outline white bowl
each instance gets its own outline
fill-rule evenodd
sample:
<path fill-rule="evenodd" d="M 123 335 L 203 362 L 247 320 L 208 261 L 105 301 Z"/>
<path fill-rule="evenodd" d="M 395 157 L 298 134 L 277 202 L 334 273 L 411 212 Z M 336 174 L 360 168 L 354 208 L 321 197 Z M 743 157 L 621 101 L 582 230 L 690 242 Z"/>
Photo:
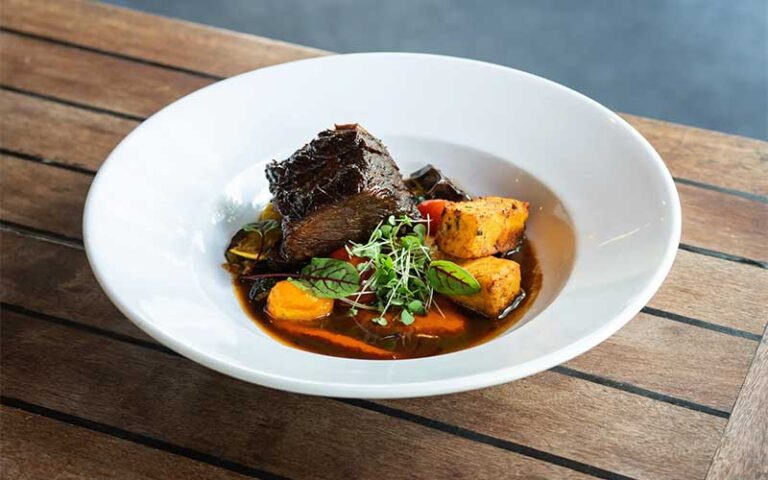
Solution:
<path fill-rule="evenodd" d="M 556 83 L 513 69 L 470 60 L 420 54 L 376 53 L 331 56 L 265 68 L 214 84 L 177 101 L 142 124 L 117 147 L 96 175 L 85 206 L 84 235 L 88 258 L 100 284 L 120 310 L 148 334 L 184 356 L 223 373 L 261 385 L 303 393 L 343 397 L 384 398 L 423 396 L 472 389 L 514 380 L 553 367 L 594 347 L 628 322 L 654 294 L 671 267 L 680 237 L 680 203 L 671 177 L 655 150 L 625 121 L 596 102 Z M 267 160 L 284 158 L 334 123 L 359 123 L 384 142 L 405 173 L 431 162 L 476 194 L 509 195 L 532 202 L 528 233 L 540 257 L 544 283 L 537 300 L 520 323 L 497 338 L 468 350 L 429 358 L 389 361 L 356 360 L 312 354 L 276 342 L 247 317 L 237 302 L 227 273 L 221 267 L 228 238 L 270 198 L 263 170 Z"/>

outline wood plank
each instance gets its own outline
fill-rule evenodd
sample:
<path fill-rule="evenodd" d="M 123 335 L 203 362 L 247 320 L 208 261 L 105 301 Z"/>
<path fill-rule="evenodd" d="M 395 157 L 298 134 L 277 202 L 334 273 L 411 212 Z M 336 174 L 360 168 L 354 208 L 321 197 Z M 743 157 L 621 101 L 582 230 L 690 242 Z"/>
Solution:
<path fill-rule="evenodd" d="M 575 471 L 335 401 L 266 389 L 228 378 L 181 358 L 83 333 L 57 325 L 41 323 L 30 329 L 29 320 L 10 314 L 2 319 L 2 381 L 5 394 L 67 413 L 84 417 L 233 461 L 294 478 L 407 478 L 447 477 L 472 478 L 478 471 L 488 478 L 528 478 L 539 475 L 543 478 L 588 478 Z M 393 456 L 405 447 L 410 461 L 392 461 Z"/>
<path fill-rule="evenodd" d="M 269 390 L 225 377 L 183 359 L 52 324 L 30 325 L 34 320 L 10 316 L 3 320 L 3 386 L 8 395 L 152 436 L 250 465 L 257 464 L 281 474 L 302 476 L 313 473 L 321 458 L 325 464 L 316 475 L 346 477 L 353 472 L 360 476 L 378 472 L 404 444 L 408 449 L 410 462 L 394 462 L 388 475 L 398 479 L 404 475 L 416 478 L 453 476 L 488 477 L 519 474 L 523 477 L 561 478 L 562 470 L 540 471 L 538 463 L 519 465 L 516 454 L 459 439 L 333 401 Z M 672 471 L 679 478 L 702 478 L 723 429 L 726 420 L 552 373 L 545 373 L 522 381 L 477 392 L 387 403 L 422 415 L 461 420 L 462 425 L 541 447 L 545 451 L 630 475 L 646 478 L 668 478 Z M 521 467 L 533 470 L 502 470 Z"/>
<path fill-rule="evenodd" d="M 682 242 L 689 244 L 762 261 L 768 261 L 768 204 L 686 185 L 676 184 L 681 199 L 683 224 Z"/>
<path fill-rule="evenodd" d="M 731 409 L 757 342 L 642 314 L 615 335 L 594 349 L 568 364 L 572 367 L 617 381 L 626 382 L 665 394 L 675 396 L 726 411 Z M 24 238 L 12 233 L 2 232 L 0 236 L 4 246 L 2 260 L 6 274 L 0 280 L 2 300 L 55 316 L 67 318 L 137 338 L 148 339 L 118 313 L 98 287 L 82 251 L 41 241 Z M 54 296 L 49 295 L 53 290 L 59 293 Z"/>
<path fill-rule="evenodd" d="M 755 267 L 679 250 L 671 272 L 648 306 L 724 326 L 743 330 L 760 336 L 768 320 L 768 272 Z"/>
<path fill-rule="evenodd" d="M 225 77 L 262 67 L 294 60 L 318 56 L 327 53 L 320 50 L 247 34 L 243 34 L 98 3 L 68 0 L 60 0 L 54 3 L 41 0 L 4 0 L 0 5 L 3 11 L 2 26 L 86 46 Z"/>
<path fill-rule="evenodd" d="M 4 148 L 74 166 L 96 170 L 121 140 L 137 126 L 139 122 L 106 115 L 6 91 L 0 90 L 0 128 L 2 132 L 0 144 Z"/>
<path fill-rule="evenodd" d="M 382 401 L 387 405 L 456 425 L 474 428 L 485 434 L 544 449 L 561 449 L 574 458 L 590 458 L 595 455 L 602 466 L 635 478 L 702 478 L 711 457 L 710 436 L 719 436 L 720 424 L 714 417 L 693 419 L 701 414 L 689 411 L 666 412 L 668 407 L 645 398 L 611 391 L 604 387 L 545 372 L 513 383 L 478 391 L 421 399 L 392 400 Z"/>
<path fill-rule="evenodd" d="M 0 406 L 0 417 L 3 427 L 2 440 L 3 454 L 0 458 L 0 469 L 5 479 L 60 479 L 75 480 L 79 479 L 112 478 L 118 473 L 125 478 L 164 480 L 173 477 L 193 480 L 216 479 L 244 479 L 249 477 L 106 435 L 12 408 Z"/>
<path fill-rule="evenodd" d="M 82 219 L 85 196 L 92 180 L 91 176 L 32 162 L 5 155 L 0 155 L 0 216 L 5 220 L 55 232 L 72 237 L 80 238 L 82 234 Z"/>
<path fill-rule="evenodd" d="M 108 299 L 99 287 L 88 265 L 83 251 L 64 246 L 27 238 L 12 233 L 0 231 L 0 261 L 3 273 L 0 277 L 0 298 L 4 302 L 19 305 L 51 315 L 85 323 L 100 328 L 106 329 L 140 339 L 149 341 L 150 337 L 144 334 L 121 314 Z"/>
<path fill-rule="evenodd" d="M 0 83 L 17 88 L 53 96 L 102 108 L 140 116 L 148 116 L 163 106 L 212 82 L 212 80 L 104 55 L 31 39 L 0 31 L 0 48 L 3 52 L 3 67 L 0 71 Z"/>
<path fill-rule="evenodd" d="M 768 479 L 768 331 L 767 329 L 755 355 L 738 400 L 708 474 L 707 478 L 713 480 L 736 478 L 744 480 Z"/>
<path fill-rule="evenodd" d="M 572 368 L 681 398 L 727 411 L 731 411 L 757 345 L 754 341 L 732 336 L 645 314 L 640 314 L 615 334 L 598 346 L 565 365 Z"/>
<path fill-rule="evenodd" d="M 758 334 L 762 332 L 768 318 L 768 272 L 754 267 L 703 256 L 680 250 L 677 259 L 668 279 L 649 305 L 675 313 Z M 0 215 L 3 219 L 77 238 L 81 238 L 81 214 L 90 180 L 87 176 L 78 173 L 32 163 L 10 157 L 1 157 L 0 163 L 7 171 L 0 180 L 0 185 L 8 185 L 1 194 Z M 55 201 L 42 201 L 48 194 L 55 195 Z"/>
<path fill-rule="evenodd" d="M 768 195 L 768 142 L 646 118 L 623 114 L 621 115 L 649 140 L 666 162 L 673 176 L 679 177 L 759 195 Z"/>

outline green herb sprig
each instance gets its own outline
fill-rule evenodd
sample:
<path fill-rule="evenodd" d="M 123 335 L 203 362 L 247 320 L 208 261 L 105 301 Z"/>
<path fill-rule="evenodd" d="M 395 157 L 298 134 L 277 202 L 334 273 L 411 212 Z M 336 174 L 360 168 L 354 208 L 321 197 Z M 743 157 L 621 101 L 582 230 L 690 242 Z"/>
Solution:
<path fill-rule="evenodd" d="M 451 295 L 466 295 L 477 293 L 480 289 L 479 283 L 469 272 L 452 262 L 445 260 L 432 261 L 432 248 L 426 242 L 427 229 L 425 220 L 417 220 L 404 216 L 398 218 L 391 216 L 373 231 L 367 243 L 362 244 L 352 243 L 346 248 L 350 255 L 368 259 L 357 267 L 360 272 L 372 271 L 371 277 L 364 283 L 364 288 L 352 296 L 358 298 L 364 294 L 375 293 L 377 301 L 373 308 L 381 314 L 372 321 L 383 326 L 388 323 L 384 315 L 393 307 L 400 309 L 400 321 L 406 325 L 413 324 L 416 315 L 424 315 L 432 306 L 435 292 Z M 353 308 L 366 308 L 353 301 Z"/>

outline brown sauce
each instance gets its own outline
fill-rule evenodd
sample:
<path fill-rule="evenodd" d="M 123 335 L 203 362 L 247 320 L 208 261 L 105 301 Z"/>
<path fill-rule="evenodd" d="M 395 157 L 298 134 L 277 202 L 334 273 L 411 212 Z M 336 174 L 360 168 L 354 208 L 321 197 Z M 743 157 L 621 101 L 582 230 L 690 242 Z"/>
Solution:
<path fill-rule="evenodd" d="M 252 302 L 248 298 L 251 282 L 235 280 L 234 285 L 240 303 L 252 319 L 272 337 L 284 344 L 310 352 L 339 357 L 370 359 L 404 359 L 425 357 L 458 351 L 483 343 L 501 334 L 520 320 L 536 299 L 542 283 L 542 276 L 533 246 L 526 239 L 516 252 L 505 257 L 520 263 L 522 296 L 517 299 L 512 310 L 502 318 L 490 319 L 468 310 L 456 306 L 445 298 L 435 297 L 446 318 L 439 317 L 440 322 L 431 322 L 438 314 L 434 311 L 419 327 L 419 315 L 411 327 L 406 327 L 398 322 L 392 322 L 386 327 L 380 327 L 370 322 L 371 314 L 362 310 L 356 317 L 350 317 L 347 308 L 338 304 L 330 316 L 311 322 L 277 322 L 265 313 L 265 302 Z M 423 329 L 437 323 L 448 326 L 449 332 Z M 349 342 L 344 337 L 354 339 Z"/>

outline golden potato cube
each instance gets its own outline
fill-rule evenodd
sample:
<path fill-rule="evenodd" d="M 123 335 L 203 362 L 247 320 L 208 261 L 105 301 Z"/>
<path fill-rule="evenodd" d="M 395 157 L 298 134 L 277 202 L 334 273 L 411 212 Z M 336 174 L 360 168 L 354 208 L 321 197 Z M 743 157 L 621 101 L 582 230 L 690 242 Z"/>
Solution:
<path fill-rule="evenodd" d="M 483 257 L 514 249 L 524 233 L 528 214 L 528 203 L 514 199 L 499 197 L 482 197 L 471 201 L 447 203 L 436 236 L 436 242 L 440 250 L 454 257 L 466 259 Z"/>
<path fill-rule="evenodd" d="M 472 274 L 478 281 L 481 287 L 480 292 L 472 295 L 450 296 L 449 298 L 459 304 L 489 317 L 495 318 L 501 315 L 507 307 L 511 305 L 520 292 L 521 288 L 521 272 L 519 264 L 511 260 L 491 256 L 473 260 L 455 261 L 461 266 Z"/>

